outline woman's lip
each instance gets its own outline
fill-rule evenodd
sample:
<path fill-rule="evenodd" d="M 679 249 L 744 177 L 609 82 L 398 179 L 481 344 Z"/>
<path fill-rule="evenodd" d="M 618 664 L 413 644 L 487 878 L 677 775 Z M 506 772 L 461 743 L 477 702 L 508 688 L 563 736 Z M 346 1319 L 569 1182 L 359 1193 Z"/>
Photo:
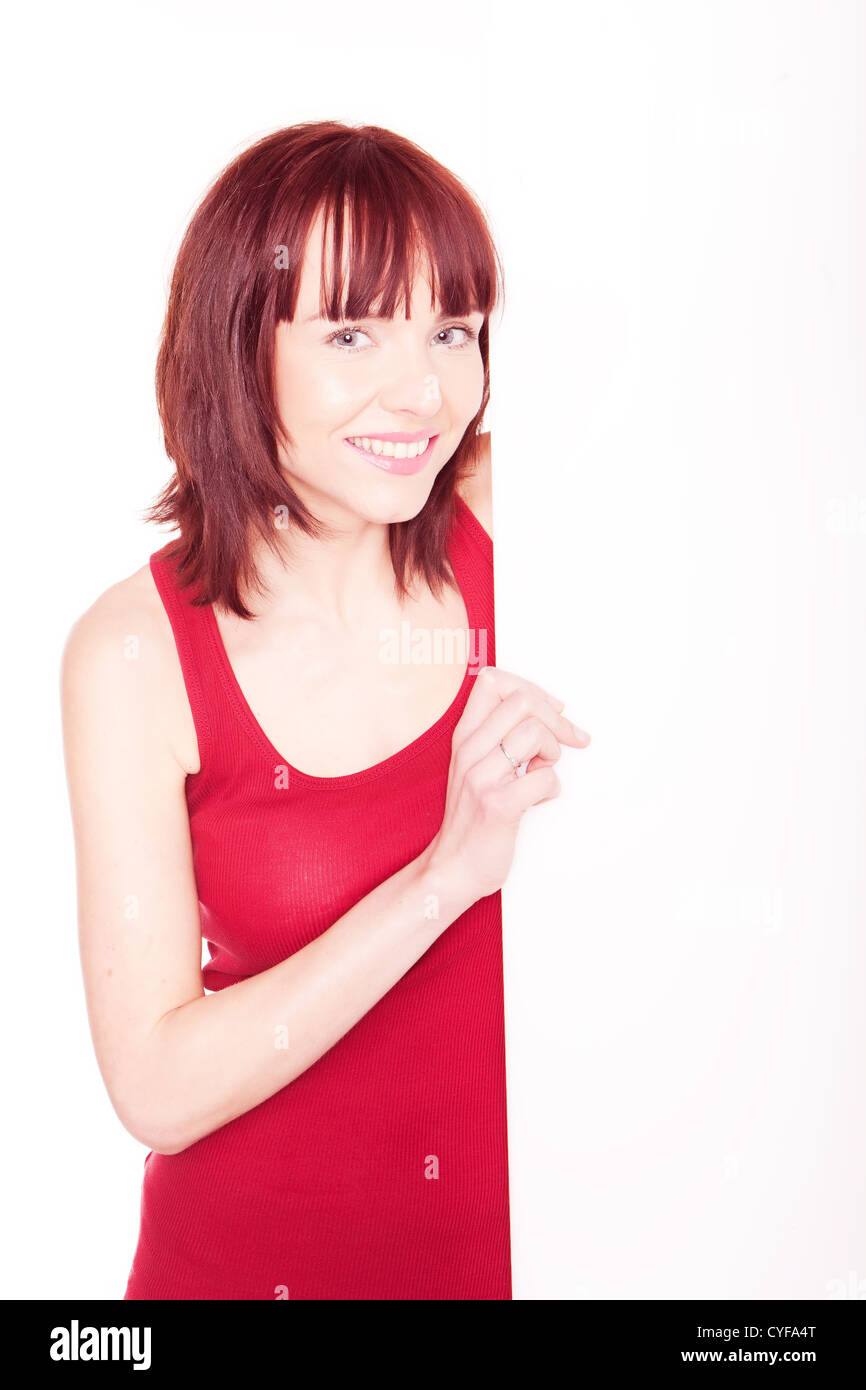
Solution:
<path fill-rule="evenodd" d="M 397 458 L 389 456 L 377 455 L 371 451 L 367 451 L 355 445 L 348 439 L 343 440 L 356 454 L 360 454 L 364 459 L 378 467 L 382 471 L 399 475 L 406 475 L 418 472 L 427 464 L 439 435 L 431 435 L 425 452 L 413 458 Z"/>

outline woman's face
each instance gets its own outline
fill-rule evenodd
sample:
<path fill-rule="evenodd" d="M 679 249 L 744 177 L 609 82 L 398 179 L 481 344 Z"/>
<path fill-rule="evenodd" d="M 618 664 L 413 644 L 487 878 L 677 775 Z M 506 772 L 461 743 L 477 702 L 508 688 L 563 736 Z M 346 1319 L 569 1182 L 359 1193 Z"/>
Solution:
<path fill-rule="evenodd" d="M 477 337 L 485 318 L 481 313 L 446 318 L 430 308 L 430 284 L 422 275 L 414 280 L 409 319 L 400 306 L 394 319 L 371 317 L 342 323 L 318 319 L 322 228 L 317 221 L 309 237 L 294 322 L 280 322 L 276 332 L 276 403 L 293 448 L 279 450 L 283 468 L 296 492 L 315 515 L 334 522 L 340 509 L 371 522 L 384 523 L 411 519 L 423 508 L 438 473 L 452 456 L 481 404 L 484 383 L 483 364 Z M 379 444 L 395 433 L 430 442 L 422 456 L 414 459 L 392 442 Z"/>

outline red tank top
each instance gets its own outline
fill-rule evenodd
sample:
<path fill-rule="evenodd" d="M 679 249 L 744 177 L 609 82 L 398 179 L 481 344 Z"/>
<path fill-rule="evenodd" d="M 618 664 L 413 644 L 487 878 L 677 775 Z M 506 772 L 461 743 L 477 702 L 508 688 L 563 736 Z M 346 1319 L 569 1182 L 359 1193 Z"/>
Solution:
<path fill-rule="evenodd" d="M 512 1299 L 500 893 L 476 900 L 344 1036 L 295 1080 L 260 1104 L 175 1155 L 148 1152 L 144 1162 L 139 1234 L 125 1299 Z M 313 777 L 289 766 L 258 725 L 233 673 L 211 606 L 196 609 L 178 584 L 164 547 L 150 556 L 150 568 L 172 626 L 198 741 L 201 766 L 185 783 L 202 928 L 210 959 L 202 970 L 204 987 L 214 992 L 274 966 L 316 938 L 374 888 L 420 854 L 441 827 L 453 733 L 480 665 L 495 664 L 493 542 L 460 497 L 447 549 L 466 607 L 473 644 L 463 686 L 447 711 L 411 744 L 374 766 L 340 777 Z"/>

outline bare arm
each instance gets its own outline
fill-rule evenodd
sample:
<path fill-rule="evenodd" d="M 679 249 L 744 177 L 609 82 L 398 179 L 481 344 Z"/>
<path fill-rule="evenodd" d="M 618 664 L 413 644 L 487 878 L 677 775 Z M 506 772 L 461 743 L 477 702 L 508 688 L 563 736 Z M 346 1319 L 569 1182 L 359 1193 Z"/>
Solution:
<path fill-rule="evenodd" d="M 115 1110 L 127 1129 L 146 1146 L 164 1154 L 176 1153 L 272 1096 L 313 1064 L 374 1006 L 474 899 L 461 881 L 431 864 L 428 850 L 382 883 L 314 941 L 273 968 L 212 995 L 204 994 L 201 976 L 201 932 L 185 794 L 185 772 L 166 732 L 165 693 L 181 675 L 171 669 L 165 643 L 151 612 L 134 610 L 116 585 L 74 625 L 63 652 L 61 687 L 66 763 L 76 847 L 80 949 L 90 1023 L 98 1063 Z"/>
<path fill-rule="evenodd" d="M 155 1079 L 151 1108 L 167 1117 L 163 1153 L 184 1147 L 268 1098 L 304 1071 L 337 1042 L 396 983 L 468 904 L 459 901 L 442 878 L 426 867 L 426 853 L 380 884 L 316 939 L 278 965 L 218 993 L 189 1001 L 158 1020 L 149 1040 L 149 1075 Z M 425 904 L 433 893 L 438 901 L 438 917 L 425 916 Z"/>

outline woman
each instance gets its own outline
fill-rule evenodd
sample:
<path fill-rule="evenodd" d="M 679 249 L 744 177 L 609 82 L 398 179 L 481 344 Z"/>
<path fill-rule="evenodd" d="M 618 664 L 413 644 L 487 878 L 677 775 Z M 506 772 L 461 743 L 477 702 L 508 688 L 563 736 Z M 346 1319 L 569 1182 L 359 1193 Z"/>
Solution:
<path fill-rule="evenodd" d="M 480 208 L 456 178 L 415 145 L 384 129 L 323 122 L 281 129 L 244 152 L 217 179 L 191 221 L 175 265 L 157 368 L 157 402 L 174 475 L 148 517 L 180 529 L 140 570 L 107 590 L 71 629 L 62 664 L 64 735 L 77 853 L 81 950 L 91 1029 L 102 1075 L 119 1119 L 146 1146 L 139 1235 L 126 1299 L 511 1299 L 500 895 L 523 812 L 557 794 L 560 747 L 589 743 L 538 684 L 495 668 L 489 445 L 477 432 L 489 397 L 488 322 L 496 300 L 498 260 Z"/>

